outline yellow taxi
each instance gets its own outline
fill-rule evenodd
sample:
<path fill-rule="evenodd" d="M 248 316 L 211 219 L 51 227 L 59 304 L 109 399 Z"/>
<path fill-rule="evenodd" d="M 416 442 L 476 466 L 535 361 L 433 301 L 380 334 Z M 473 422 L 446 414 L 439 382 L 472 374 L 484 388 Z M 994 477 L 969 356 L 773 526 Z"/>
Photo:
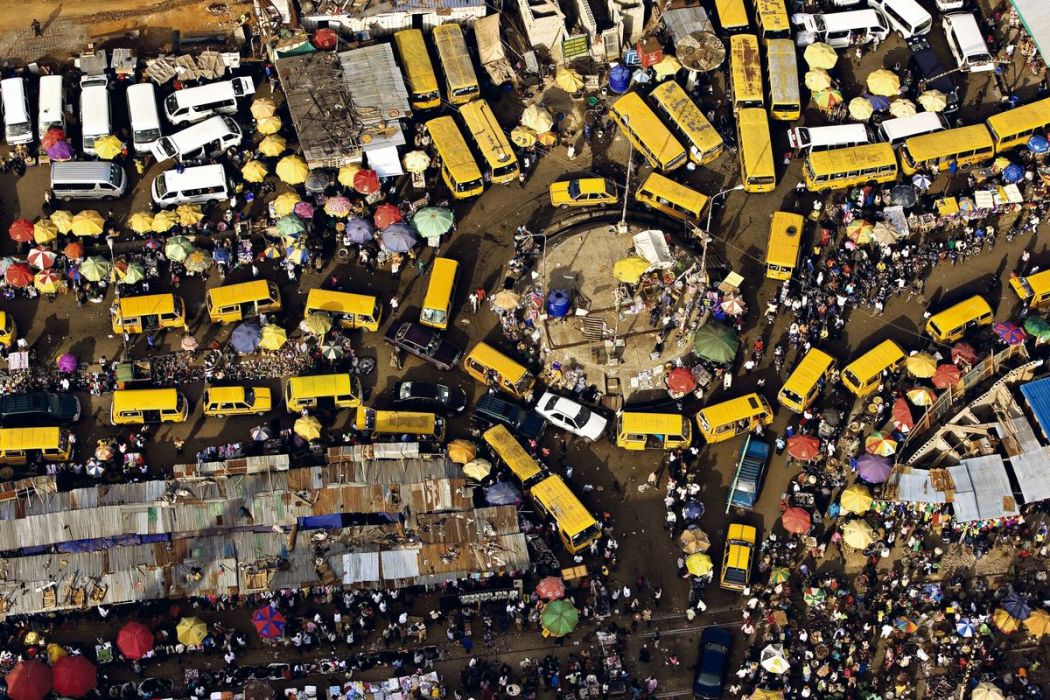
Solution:
<path fill-rule="evenodd" d="M 754 549 L 757 539 L 757 531 L 755 527 L 741 523 L 731 523 L 728 528 L 720 580 L 720 584 L 723 589 L 738 591 L 743 591 L 749 584 Z"/>
<path fill-rule="evenodd" d="M 202 398 L 203 411 L 206 416 L 221 418 L 236 415 L 264 415 L 272 409 L 272 397 L 271 390 L 267 387 L 209 387 L 204 392 Z"/>
<path fill-rule="evenodd" d="M 618 193 L 615 185 L 611 180 L 600 178 L 583 178 L 553 183 L 549 186 L 549 193 L 552 206 L 563 207 L 572 207 L 616 204 L 618 200 Z"/>

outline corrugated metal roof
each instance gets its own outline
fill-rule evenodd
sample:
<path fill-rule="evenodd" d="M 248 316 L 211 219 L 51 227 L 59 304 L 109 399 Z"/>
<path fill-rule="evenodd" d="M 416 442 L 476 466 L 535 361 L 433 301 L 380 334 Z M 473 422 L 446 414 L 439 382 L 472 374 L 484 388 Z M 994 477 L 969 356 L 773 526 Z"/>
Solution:
<path fill-rule="evenodd" d="M 690 34 L 703 31 L 712 32 L 713 26 L 704 8 L 696 6 L 671 9 L 663 13 L 661 20 L 676 44 Z"/>
<path fill-rule="evenodd" d="M 343 571 L 342 580 L 344 585 L 349 585 L 368 582 L 380 582 L 379 552 L 353 552 L 342 555 L 342 562 Z"/>
<path fill-rule="evenodd" d="M 993 519 L 1018 515 L 1018 510 L 1003 460 L 999 455 L 987 455 L 962 460 L 960 465 L 946 468 L 953 478 L 955 488 L 951 500 L 956 518 L 963 523 L 984 519 Z"/>
<path fill-rule="evenodd" d="M 1044 439 L 1050 439 L 1050 377 L 1021 384 L 1020 390 L 1040 427 L 1042 428 Z"/>
<path fill-rule="evenodd" d="M 1050 499 L 1050 447 L 1040 447 L 1011 457 L 1009 461 L 1017 482 L 1020 486 L 1025 504 Z"/>
<path fill-rule="evenodd" d="M 383 123 L 390 123 L 411 116 L 408 94 L 402 74 L 395 61 L 391 43 L 383 43 L 338 53 L 343 72 L 343 80 L 350 95 L 357 118 L 363 126 L 376 127 Z"/>

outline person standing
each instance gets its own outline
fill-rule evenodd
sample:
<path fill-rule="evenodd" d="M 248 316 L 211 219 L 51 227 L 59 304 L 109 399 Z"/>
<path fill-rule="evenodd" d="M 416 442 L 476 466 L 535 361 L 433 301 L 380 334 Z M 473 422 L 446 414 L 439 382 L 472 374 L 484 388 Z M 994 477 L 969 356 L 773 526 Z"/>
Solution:
<path fill-rule="evenodd" d="M 41 24 L 38 19 L 34 18 L 31 22 L 31 28 L 34 33 L 34 37 L 43 37 L 43 29 Z"/>

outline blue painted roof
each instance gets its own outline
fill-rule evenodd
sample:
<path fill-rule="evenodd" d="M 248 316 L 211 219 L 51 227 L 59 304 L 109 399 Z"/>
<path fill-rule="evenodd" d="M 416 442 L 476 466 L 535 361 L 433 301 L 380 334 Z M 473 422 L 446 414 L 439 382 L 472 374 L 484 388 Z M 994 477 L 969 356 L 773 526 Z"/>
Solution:
<path fill-rule="evenodd" d="M 1020 389 L 1036 420 L 1042 429 L 1044 437 L 1050 439 L 1050 377 L 1021 384 Z"/>

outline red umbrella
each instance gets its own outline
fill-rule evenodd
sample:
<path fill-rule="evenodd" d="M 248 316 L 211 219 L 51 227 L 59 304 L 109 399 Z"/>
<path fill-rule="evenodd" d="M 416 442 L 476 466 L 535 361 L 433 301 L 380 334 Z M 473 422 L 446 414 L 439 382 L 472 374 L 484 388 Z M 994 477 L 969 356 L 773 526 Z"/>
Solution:
<path fill-rule="evenodd" d="M 962 371 L 955 365 L 946 363 L 938 366 L 931 380 L 932 384 L 939 389 L 943 389 L 955 384 L 961 379 Z"/>
<path fill-rule="evenodd" d="M 34 660 L 20 661 L 6 677 L 8 696 L 14 700 L 41 700 L 51 691 L 53 686 L 51 670 L 40 661 Z"/>
<path fill-rule="evenodd" d="M 64 140 L 66 137 L 64 130 L 57 127 L 50 127 L 41 138 L 41 147 L 45 150 L 49 149 L 58 142 Z"/>
<path fill-rule="evenodd" d="M 403 216 L 400 210 L 394 205 L 389 203 L 385 203 L 376 208 L 374 215 L 374 221 L 377 228 L 384 229 L 396 223 L 402 222 Z"/>
<path fill-rule="evenodd" d="M 339 40 L 338 34 L 333 30 L 329 28 L 320 28 L 314 35 L 312 42 L 315 47 L 320 50 L 329 50 L 335 48 Z"/>
<path fill-rule="evenodd" d="M 367 169 L 359 170 L 354 176 L 353 181 L 353 186 L 356 191 L 362 194 L 370 194 L 379 190 L 380 184 L 377 173 L 373 170 Z"/>
<path fill-rule="evenodd" d="M 554 576 L 550 576 L 543 579 L 537 584 L 536 593 L 542 598 L 546 600 L 553 600 L 563 598 L 566 591 L 564 583 L 562 579 Z"/>
<path fill-rule="evenodd" d="M 901 430 L 911 430 L 914 426 L 914 420 L 912 416 L 910 408 L 906 399 L 902 397 L 895 400 L 892 410 L 892 417 L 894 421 Z"/>
<path fill-rule="evenodd" d="M 962 362 L 967 364 L 971 364 L 977 360 L 977 352 L 969 343 L 963 342 L 959 342 L 952 347 L 951 356 L 953 362 Z"/>
<path fill-rule="evenodd" d="M 26 287 L 32 284 L 34 274 L 31 268 L 25 263 L 16 263 L 8 267 L 5 274 L 5 278 L 9 284 L 15 287 Z"/>
<path fill-rule="evenodd" d="M 146 655 L 153 647 L 153 635 L 149 628 L 139 622 L 128 622 L 119 632 L 117 638 L 117 645 L 122 654 L 129 659 L 139 659 Z"/>
<path fill-rule="evenodd" d="M 786 531 L 793 534 L 804 534 L 808 532 L 811 526 L 811 517 L 809 512 L 799 507 L 791 507 L 784 511 L 782 515 L 782 524 Z"/>
<path fill-rule="evenodd" d="M 820 440 L 814 436 L 806 435 L 795 435 L 788 439 L 787 444 L 788 453 L 794 458 L 803 461 L 809 461 L 814 459 L 821 454 L 820 445 Z"/>
<path fill-rule="evenodd" d="M 667 386 L 670 391 L 683 394 L 691 392 L 696 388 L 696 380 L 692 373 L 687 369 L 683 367 L 679 367 L 670 371 L 667 376 Z"/>
<path fill-rule="evenodd" d="M 52 665 L 52 672 L 54 683 L 54 691 L 60 695 L 75 698 L 83 696 L 96 687 L 97 680 L 96 667 L 82 655 L 68 655 L 60 658 Z"/>
<path fill-rule="evenodd" d="M 16 219 L 9 227 L 9 236 L 14 240 L 18 242 L 34 242 L 34 225 L 29 219 Z"/>

